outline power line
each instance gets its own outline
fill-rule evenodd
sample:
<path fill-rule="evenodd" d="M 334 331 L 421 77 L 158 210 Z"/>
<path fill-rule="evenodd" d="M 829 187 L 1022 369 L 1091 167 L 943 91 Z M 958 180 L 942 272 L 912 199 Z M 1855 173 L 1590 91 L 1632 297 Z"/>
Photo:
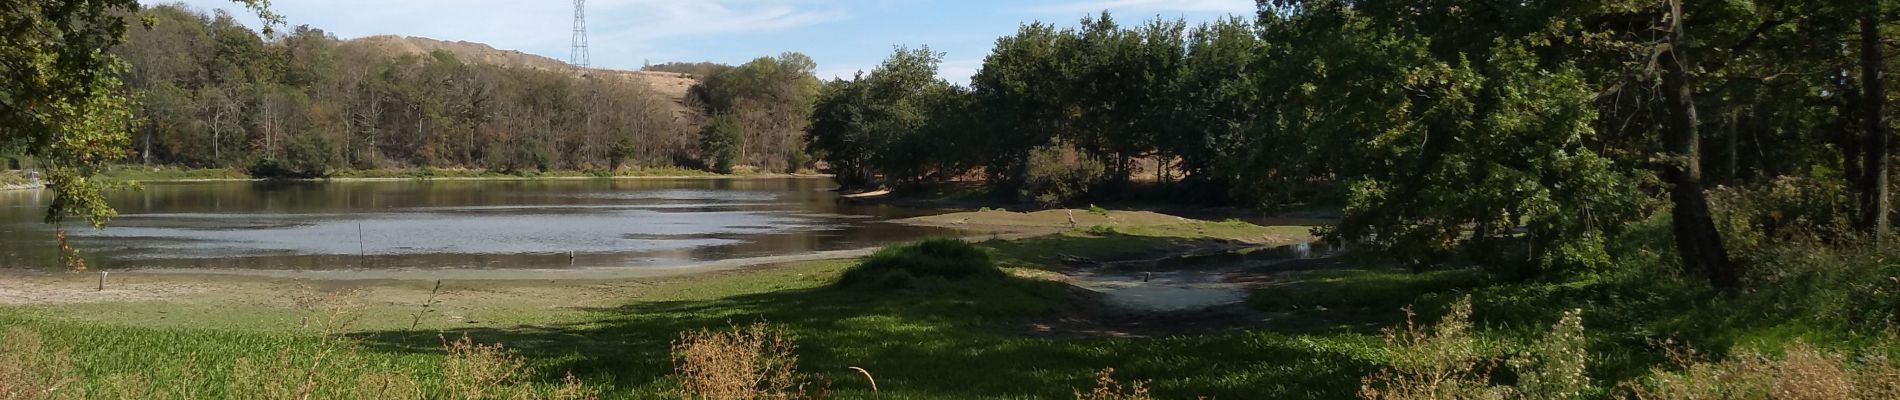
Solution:
<path fill-rule="evenodd" d="M 571 52 L 569 62 L 573 65 L 584 68 L 589 67 L 591 62 L 585 13 L 585 0 L 574 0 L 574 16 Z"/>

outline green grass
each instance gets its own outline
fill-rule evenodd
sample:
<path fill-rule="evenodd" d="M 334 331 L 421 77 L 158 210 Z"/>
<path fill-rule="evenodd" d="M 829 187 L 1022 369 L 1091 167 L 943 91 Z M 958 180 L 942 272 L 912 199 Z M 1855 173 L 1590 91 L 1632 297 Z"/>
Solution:
<path fill-rule="evenodd" d="M 985 242 L 984 245 L 1005 256 L 1005 265 L 1024 267 L 1061 265 L 1066 259 L 1079 258 L 1097 260 L 1112 260 L 1148 257 L 1188 247 L 1217 245 L 1240 246 L 1244 241 L 1255 242 L 1270 238 L 1269 242 L 1294 242 L 1293 238 L 1304 238 L 1310 236 L 1310 228 L 1295 226 L 1278 226 L 1264 227 L 1238 221 L 1223 222 L 1199 222 L 1153 225 L 1099 225 L 1048 235 L 1019 240 Z"/>
<path fill-rule="evenodd" d="M 838 288 L 855 288 L 907 289 L 922 285 L 952 285 L 957 286 L 984 285 L 1007 276 L 997 267 L 988 251 L 956 238 L 935 238 L 916 243 L 885 248 L 868 257 L 841 275 L 838 280 Z"/>
<path fill-rule="evenodd" d="M 1264 332 L 1165 338 L 1045 338 L 1028 335 L 1028 324 L 1054 319 L 1072 301 L 1064 284 L 1005 276 L 968 282 L 926 280 L 900 291 L 843 289 L 830 286 L 854 261 L 828 261 L 659 283 L 636 293 L 619 306 L 577 309 L 559 308 L 537 315 L 531 306 L 486 317 L 507 323 L 459 326 L 451 321 L 430 321 L 419 330 L 407 330 L 410 312 L 394 305 L 369 309 L 353 334 L 366 349 L 351 362 L 375 363 L 427 375 L 442 358 L 441 339 L 468 335 L 482 342 L 501 342 L 530 359 L 537 380 L 550 385 L 569 370 L 592 386 L 605 389 L 607 398 L 649 398 L 670 392 L 668 346 L 680 332 L 763 320 L 786 328 L 798 341 L 803 369 L 831 383 L 842 398 L 868 398 L 867 385 L 845 367 L 860 366 L 876 374 L 883 399 L 1043 398 L 1067 397 L 1074 388 L 1092 386 L 1094 371 L 1113 366 L 1122 378 L 1154 380 L 1155 393 L 1170 399 L 1215 396 L 1222 398 L 1335 398 L 1352 394 L 1360 377 L 1376 366 L 1378 337 L 1364 334 L 1293 335 Z M 70 347 L 92 373 L 148 372 L 159 377 L 185 374 L 192 365 L 228 365 L 242 358 L 268 356 L 272 348 L 310 342 L 313 334 L 294 328 L 299 311 L 258 306 L 220 306 L 167 303 L 117 303 L 107 304 L 0 308 L 0 324 L 40 331 L 55 345 Z M 1172 241 L 1149 236 L 1147 248 L 1160 248 Z M 227 375 L 203 374 L 211 388 Z M 1004 252 L 996 252 L 1003 262 L 1025 264 Z"/>
<path fill-rule="evenodd" d="M 1402 308 L 1418 304 L 1436 306 L 1451 303 L 1452 297 L 1486 285 L 1489 281 L 1483 272 L 1471 269 L 1435 271 L 1418 274 L 1398 269 L 1338 269 L 1299 272 L 1284 283 L 1257 290 L 1249 295 L 1248 305 L 1260 311 L 1293 313 L 1307 319 L 1338 319 L 1343 317 L 1389 325 L 1403 320 Z"/>
<path fill-rule="evenodd" d="M 418 329 L 408 329 L 415 307 L 402 304 L 373 305 L 350 333 L 363 347 L 347 360 L 433 376 L 444 357 L 442 340 L 467 335 L 481 342 L 501 342 L 531 361 L 532 380 L 548 386 L 570 371 L 609 398 L 654 398 L 671 392 L 669 346 L 680 332 L 765 321 L 786 329 L 798 343 L 802 370 L 831 385 L 840 398 L 869 398 L 868 385 L 846 367 L 862 367 L 876 375 L 883 399 L 1061 398 L 1093 383 L 1093 373 L 1112 366 L 1119 380 L 1149 380 L 1157 398 L 1349 398 L 1358 391 L 1361 377 L 1380 369 L 1390 355 L 1379 330 L 1404 323 L 1403 307 L 1414 304 L 1422 324 L 1435 321 L 1448 303 L 1470 296 L 1479 337 L 1489 346 L 1508 351 L 1539 337 L 1566 310 L 1583 309 L 1592 376 L 1603 386 L 1640 379 L 1665 362 L 1653 343 L 1669 339 L 1719 356 L 1735 346 L 1774 349 L 1799 340 L 1832 348 L 1892 355 L 1895 348 L 1883 333 L 1849 328 L 1826 303 L 1841 301 L 1845 279 L 1787 278 L 1743 296 L 1715 295 L 1651 261 L 1590 277 L 1555 281 L 1501 281 L 1473 268 L 1448 267 L 1420 274 L 1394 269 L 1327 266 L 1282 275 L 1250 296 L 1249 306 L 1278 320 L 1260 328 L 1211 335 L 1140 338 L 1038 336 L 1029 327 L 1071 317 L 1077 300 L 1064 284 L 1027 278 L 921 279 L 901 289 L 834 286 L 856 261 L 824 261 L 695 277 L 622 283 L 630 288 L 605 306 L 571 306 L 560 300 L 484 306 L 474 324 L 431 314 Z M 52 344 L 73 349 L 92 385 L 110 373 L 143 373 L 158 379 L 196 374 L 209 389 L 231 378 L 214 366 L 270 355 L 274 348 L 309 346 L 314 334 L 295 327 L 300 311 L 267 305 L 167 303 L 0 307 L 0 325 L 42 332 Z M 1080 230 L 1029 239 L 981 243 L 1006 270 L 1047 267 L 1067 256 L 1107 259 L 1275 233 L 1292 235 L 1305 228 L 1261 227 L 1232 222 L 1118 227 L 1113 233 L 1093 234 Z M 1809 252 L 1809 262 L 1858 265 L 1854 258 Z M 1760 263 L 1761 274 L 1782 274 L 1766 268 L 1809 270 L 1813 265 Z"/>
<path fill-rule="evenodd" d="M 589 310 L 586 321 L 525 323 L 517 326 L 423 330 L 369 329 L 355 333 L 367 350 L 348 361 L 379 364 L 427 375 L 440 362 L 442 338 L 469 335 L 479 341 L 505 343 L 531 360 L 538 379 L 547 385 L 569 370 L 593 386 L 607 389 L 608 398 L 648 398 L 669 392 L 667 347 L 678 332 L 765 320 L 789 329 L 799 342 L 803 368 L 831 382 L 844 398 L 868 397 L 864 384 L 844 367 L 859 366 L 877 374 L 884 399 L 1043 398 L 1066 396 L 1072 388 L 1090 386 L 1093 372 L 1113 365 L 1123 376 L 1154 380 L 1157 393 L 1170 397 L 1217 396 L 1226 398 L 1344 396 L 1356 387 L 1356 378 L 1369 370 L 1376 338 L 1356 335 L 1317 337 L 1258 333 L 1159 339 L 1041 339 L 1016 334 L 1019 322 L 1049 313 L 1062 303 L 1062 288 L 1046 282 L 1001 280 L 974 286 L 939 285 L 901 294 L 824 288 L 849 264 L 819 263 L 711 280 L 684 282 L 620 307 Z M 53 320 L 44 316 L 0 311 L 0 324 L 37 330 L 55 345 L 72 348 L 90 376 L 138 372 L 159 378 L 196 373 L 207 388 L 222 387 L 229 376 L 216 368 L 188 367 L 187 359 L 199 365 L 230 365 L 243 358 L 269 357 L 273 348 L 309 345 L 311 334 L 290 330 L 241 330 L 179 326 L 145 327 L 142 321 L 87 323 Z M 196 320 L 207 327 L 251 316 L 180 313 L 173 318 Z"/>

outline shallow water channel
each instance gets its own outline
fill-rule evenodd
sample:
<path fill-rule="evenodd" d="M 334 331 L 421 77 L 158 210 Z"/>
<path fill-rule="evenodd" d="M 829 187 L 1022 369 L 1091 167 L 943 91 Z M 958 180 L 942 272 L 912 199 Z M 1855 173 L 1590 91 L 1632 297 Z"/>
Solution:
<path fill-rule="evenodd" d="M 1171 256 L 1163 258 L 1110 262 L 1068 273 L 1074 285 L 1103 294 L 1108 304 L 1126 310 L 1142 312 L 1169 312 L 1194 311 L 1242 303 L 1246 300 L 1248 284 L 1235 275 L 1285 262 L 1331 256 L 1337 250 L 1329 245 L 1317 243 L 1299 243 L 1275 247 L 1246 247 Z"/>
<path fill-rule="evenodd" d="M 888 220 L 924 215 L 931 211 L 841 203 L 829 179 L 788 178 L 784 179 L 382 181 L 315 183 L 220 182 L 146 184 L 143 190 L 110 193 L 110 203 L 122 213 L 104 231 L 68 225 L 77 245 L 95 266 L 111 269 L 167 270 L 340 271 L 495 269 L 557 269 L 666 268 L 729 260 L 862 248 L 959 232 L 953 230 L 894 224 Z M 40 222 L 52 193 L 38 190 L 0 191 L 0 268 L 47 269 L 59 263 L 52 227 Z"/>

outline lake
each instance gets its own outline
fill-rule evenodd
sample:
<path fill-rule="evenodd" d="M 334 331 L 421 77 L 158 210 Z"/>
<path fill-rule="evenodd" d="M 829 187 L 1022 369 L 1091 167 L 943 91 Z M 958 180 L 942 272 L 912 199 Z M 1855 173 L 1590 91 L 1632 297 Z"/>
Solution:
<path fill-rule="evenodd" d="M 585 180 L 444 180 L 432 181 L 147 183 L 142 190 L 109 193 L 110 203 L 122 214 L 101 231 L 69 223 L 74 240 L 94 266 L 110 270 L 185 271 L 325 271 L 332 276 L 347 276 L 349 271 L 420 270 L 525 270 L 674 268 L 718 261 L 864 248 L 960 232 L 890 223 L 894 219 L 925 215 L 932 211 L 842 202 L 829 179 L 791 178 L 779 179 Z M 0 268 L 56 269 L 58 255 L 52 227 L 40 222 L 52 193 L 33 190 L 0 191 Z"/>

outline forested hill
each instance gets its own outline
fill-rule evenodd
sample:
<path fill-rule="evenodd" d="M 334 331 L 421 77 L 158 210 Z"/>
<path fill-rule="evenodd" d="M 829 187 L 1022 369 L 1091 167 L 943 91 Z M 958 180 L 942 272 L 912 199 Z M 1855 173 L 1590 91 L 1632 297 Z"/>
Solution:
<path fill-rule="evenodd" d="M 794 54 L 755 61 L 798 68 L 773 68 L 746 80 L 671 72 L 581 69 L 553 59 L 474 43 L 394 36 L 373 36 L 345 41 L 309 25 L 279 29 L 265 36 L 222 14 L 209 15 L 178 6 L 156 6 L 140 11 L 148 26 L 129 31 L 126 44 L 112 50 L 128 63 L 122 77 L 133 102 L 132 162 L 216 168 L 261 168 L 289 175 L 317 175 L 338 168 L 450 167 L 507 171 L 560 169 L 598 170 L 631 166 L 703 166 L 698 129 L 714 113 L 752 114 L 755 128 L 743 133 L 749 148 L 734 162 L 770 171 L 792 170 L 802 161 L 802 122 L 777 121 L 803 114 L 755 111 L 806 108 L 816 84 L 808 58 Z M 702 81 L 717 81 L 746 87 L 708 88 Z M 720 66 L 713 73 L 749 70 Z"/>

